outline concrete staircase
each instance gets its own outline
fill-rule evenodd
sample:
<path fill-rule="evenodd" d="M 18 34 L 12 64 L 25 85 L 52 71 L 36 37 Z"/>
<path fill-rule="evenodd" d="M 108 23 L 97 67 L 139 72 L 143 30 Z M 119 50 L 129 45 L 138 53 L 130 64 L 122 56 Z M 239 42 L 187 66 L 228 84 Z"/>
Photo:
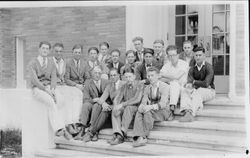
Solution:
<path fill-rule="evenodd" d="M 134 148 L 131 145 L 132 137 L 132 130 L 129 130 L 128 135 L 129 136 L 127 142 L 114 146 L 109 145 L 106 141 L 112 137 L 112 129 L 104 129 L 100 131 L 99 137 L 100 139 L 96 142 L 92 142 L 84 143 L 80 141 L 70 140 L 72 141 L 67 141 L 61 138 L 56 138 L 55 142 L 58 149 L 63 149 L 74 150 L 84 152 L 100 154 L 102 156 L 126 156 L 147 155 L 151 156 L 162 155 L 205 155 L 245 154 L 246 150 L 246 131 L 245 108 L 244 103 L 235 103 L 227 98 L 216 98 L 216 99 L 205 104 L 204 109 L 198 113 L 195 121 L 190 123 L 182 123 L 177 120 L 182 116 L 178 108 L 175 112 L 176 116 L 174 121 L 157 122 L 149 137 L 147 145 L 142 147 Z"/>

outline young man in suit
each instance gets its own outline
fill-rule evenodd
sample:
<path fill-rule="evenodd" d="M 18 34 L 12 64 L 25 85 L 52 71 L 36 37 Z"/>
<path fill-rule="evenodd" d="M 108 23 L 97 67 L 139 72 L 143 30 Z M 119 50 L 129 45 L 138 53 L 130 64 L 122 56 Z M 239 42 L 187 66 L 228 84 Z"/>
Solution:
<path fill-rule="evenodd" d="M 65 126 L 63 119 L 60 116 L 58 111 L 58 107 L 62 106 L 63 101 L 63 97 L 61 96 L 59 91 L 56 88 L 57 77 L 56 72 L 56 67 L 55 67 L 53 59 L 47 57 L 49 52 L 50 52 L 51 46 L 51 45 L 48 41 L 44 41 L 39 43 L 39 53 L 38 57 L 30 62 L 29 67 L 31 83 L 33 95 L 37 100 L 43 103 L 47 106 L 48 110 L 49 120 L 53 130 L 54 130 L 56 136 L 63 136 L 67 139 L 71 139 L 71 135 L 66 131 Z"/>
<path fill-rule="evenodd" d="M 136 147 L 141 146 L 146 144 L 147 140 L 147 136 L 149 135 L 150 131 L 153 127 L 155 121 L 167 121 L 171 113 L 168 106 L 169 102 L 168 100 L 169 92 L 169 85 L 159 80 L 160 75 L 159 74 L 159 69 L 155 68 L 156 67 L 152 67 L 148 69 L 147 74 L 150 84 L 145 87 L 143 97 L 140 105 L 136 114 L 135 119 L 133 130 L 134 137 L 133 138 L 133 146 Z"/>
<path fill-rule="evenodd" d="M 108 80 L 104 79 L 101 78 L 102 70 L 100 66 L 95 66 L 92 71 L 91 74 L 92 72 L 91 76 L 92 78 L 86 81 L 85 84 L 83 91 L 83 103 L 80 116 L 80 122 L 82 127 L 81 130 L 75 139 L 81 139 L 82 137 L 85 133 L 85 128 L 90 126 L 94 124 L 98 118 L 98 117 L 101 112 L 99 109 L 100 104 L 96 102 L 95 103 L 95 98 L 100 98 L 102 95 L 105 89 L 110 82 Z"/>
<path fill-rule="evenodd" d="M 161 78 L 160 80 L 170 85 L 170 108 L 172 112 L 173 120 L 174 118 L 174 111 L 177 105 L 177 103 L 179 99 L 181 91 L 184 85 L 187 81 L 187 75 L 189 66 L 188 66 L 187 62 L 180 59 L 179 58 L 179 51 L 178 51 L 176 46 L 172 45 L 169 45 L 166 51 L 169 58 L 170 62 L 168 62 L 162 67 L 161 72 Z"/>
<path fill-rule="evenodd" d="M 120 74 L 120 70 L 123 65 L 124 67 L 124 64 L 123 63 L 119 61 L 120 55 L 120 51 L 117 49 L 115 49 L 111 51 L 111 62 L 106 66 L 110 69 L 109 70 L 113 68 L 116 68 Z"/>
<path fill-rule="evenodd" d="M 131 123 L 137 111 L 139 103 L 140 103 L 143 91 L 143 84 L 135 79 L 134 69 L 129 68 L 125 70 L 125 72 L 126 84 L 123 85 L 118 92 L 117 96 L 115 98 L 114 103 L 114 107 L 112 111 L 112 120 L 113 132 L 113 136 L 112 140 L 108 141 L 111 145 L 116 145 L 124 142 L 124 138 L 126 138 L 127 133 L 129 126 Z"/>
<path fill-rule="evenodd" d="M 193 46 L 192 42 L 189 40 L 187 40 L 183 42 L 183 49 L 184 51 L 180 53 L 179 58 L 180 59 L 184 60 L 185 61 L 189 64 L 189 67 L 191 67 L 195 65 L 195 61 L 194 57 Z"/>
<path fill-rule="evenodd" d="M 65 81 L 65 82 L 67 85 L 76 87 L 81 90 L 83 90 L 83 88 L 85 80 L 89 79 L 90 77 L 90 75 L 86 68 L 85 63 L 83 59 L 81 59 L 82 53 L 82 45 L 76 44 L 78 45 L 74 45 L 74 46 L 72 49 L 74 56 L 74 58 L 69 60 L 67 64 L 66 63 Z"/>
<path fill-rule="evenodd" d="M 154 59 L 154 55 L 153 57 L 154 53 L 153 50 L 149 48 L 145 48 L 144 51 L 144 62 L 143 62 L 137 66 L 135 70 L 136 80 L 143 80 L 145 84 L 149 84 L 149 81 L 147 79 L 147 69 L 153 66 L 159 68 L 160 68 L 160 66 Z"/>
<path fill-rule="evenodd" d="M 154 57 L 155 59 L 159 64 L 159 68 L 161 69 L 162 67 L 168 60 L 167 56 L 164 50 L 164 41 L 162 40 L 155 40 L 153 44 L 154 53 Z"/>
<path fill-rule="evenodd" d="M 96 113 L 100 113 L 98 117 L 94 123 L 89 127 L 88 131 L 84 136 L 83 140 L 84 142 L 93 141 L 97 141 L 98 137 L 97 138 L 99 130 L 103 127 L 104 124 L 111 115 L 111 112 L 113 108 L 113 104 L 115 96 L 116 96 L 118 91 L 125 82 L 120 80 L 120 76 L 117 69 L 113 68 L 110 71 L 109 75 L 111 83 L 105 88 L 104 92 L 100 98 L 94 98 L 93 101 L 97 103 L 98 103 L 99 106 L 97 107 L 96 111 L 99 111 Z M 93 136 L 96 135 L 96 137 Z"/>
<path fill-rule="evenodd" d="M 144 51 L 143 42 L 143 38 L 141 37 L 136 37 L 134 38 L 133 38 L 132 42 L 133 42 L 136 52 L 136 61 L 138 61 L 142 63 L 144 59 Z"/>
<path fill-rule="evenodd" d="M 183 117 L 178 121 L 183 122 L 192 122 L 196 113 L 198 110 L 203 108 L 203 102 L 210 100 L 214 98 L 216 93 L 215 91 L 214 80 L 214 73 L 213 66 L 207 62 L 205 60 L 206 56 L 205 55 L 205 49 L 201 47 L 198 47 L 194 49 L 196 65 L 189 69 L 188 75 L 188 79 L 187 83 L 182 91 L 181 95 L 181 99 L 180 110 L 185 113 Z"/>

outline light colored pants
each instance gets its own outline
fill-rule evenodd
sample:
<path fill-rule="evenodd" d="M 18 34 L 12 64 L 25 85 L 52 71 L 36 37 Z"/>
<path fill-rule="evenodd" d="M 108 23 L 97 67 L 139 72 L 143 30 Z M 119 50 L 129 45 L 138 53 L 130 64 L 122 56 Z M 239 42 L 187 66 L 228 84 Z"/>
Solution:
<path fill-rule="evenodd" d="M 171 81 L 169 85 L 170 85 L 170 105 L 172 104 L 177 105 L 177 103 L 179 99 L 181 91 L 183 88 L 178 81 Z"/>
<path fill-rule="evenodd" d="M 122 131 L 126 133 L 127 133 L 129 127 L 132 121 L 133 120 L 138 109 L 138 107 L 136 106 L 126 106 L 124 110 L 123 110 L 119 116 L 115 116 L 112 110 L 112 123 L 113 133 L 118 133 L 122 135 Z"/>
<path fill-rule="evenodd" d="M 81 90 L 75 87 L 68 86 L 64 85 L 58 85 L 56 88 L 57 91 L 61 93 L 60 94 L 63 98 L 63 105 L 58 108 L 59 114 L 65 125 L 71 124 L 79 122 L 81 107 L 82 109 L 82 102 L 83 94 Z"/>
<path fill-rule="evenodd" d="M 62 108 L 60 106 L 64 105 L 63 104 L 63 98 L 58 90 L 55 90 L 56 97 L 57 103 L 55 103 L 53 99 L 48 93 L 44 91 L 39 89 L 40 88 L 34 88 L 32 92 L 33 92 L 33 94 L 34 98 L 41 102 L 46 106 L 48 107 L 48 111 L 49 119 L 51 125 L 54 132 L 65 127 L 64 122 L 59 114 L 58 109 L 58 108 Z"/>
<path fill-rule="evenodd" d="M 203 102 L 209 101 L 210 100 L 214 98 L 215 98 L 215 93 L 216 93 L 214 89 L 208 88 L 199 88 L 197 89 L 193 89 L 195 90 L 191 93 L 187 91 L 185 90 L 187 89 L 183 89 L 181 93 L 181 98 L 180 111 L 186 110 L 190 110 L 192 111 L 192 115 L 195 116 L 198 110 L 203 108 Z"/>

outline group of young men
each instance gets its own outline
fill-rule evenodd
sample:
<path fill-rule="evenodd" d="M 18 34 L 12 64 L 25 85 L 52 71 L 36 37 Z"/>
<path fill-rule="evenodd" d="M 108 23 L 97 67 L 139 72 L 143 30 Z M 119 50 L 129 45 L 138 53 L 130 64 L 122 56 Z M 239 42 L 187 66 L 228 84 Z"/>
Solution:
<path fill-rule="evenodd" d="M 126 60 L 125 64 L 120 61 L 121 52 L 117 49 L 109 51 L 109 44 L 105 42 L 99 44 L 99 49 L 95 47 L 88 48 L 88 60 L 82 58 L 83 45 L 76 45 L 72 48 L 73 58 L 63 59 L 63 51 L 64 47 L 62 43 L 58 43 L 54 44 L 51 58 L 49 55 L 51 48 L 51 43 L 44 41 L 39 44 L 39 53 L 38 57 L 31 61 L 29 65 L 31 83 L 34 97 L 38 100 L 42 102 L 48 107 L 50 123 L 54 131 L 56 136 L 63 136 L 67 139 L 72 139 L 81 140 L 85 142 L 98 140 L 98 133 L 103 127 L 107 121 L 111 118 L 113 131 L 113 138 L 107 142 L 113 145 L 123 143 L 127 137 L 127 133 L 130 126 L 133 125 L 133 141 L 132 145 L 135 147 L 145 145 L 148 137 L 155 121 L 169 121 L 174 119 L 174 112 L 179 102 L 180 109 L 184 116 L 178 121 L 185 122 L 189 122 L 193 121 L 197 111 L 203 107 L 203 102 L 215 98 L 214 75 L 213 66 L 206 62 L 205 50 L 201 47 L 196 47 L 193 51 L 193 46 L 191 41 L 185 41 L 183 44 L 183 52 L 179 52 L 176 46 L 172 45 L 168 46 L 165 53 L 163 40 L 155 40 L 153 44 L 153 49 L 143 47 L 143 39 L 140 37 L 136 37 L 132 40 L 136 51 L 130 50 L 126 51 Z"/>

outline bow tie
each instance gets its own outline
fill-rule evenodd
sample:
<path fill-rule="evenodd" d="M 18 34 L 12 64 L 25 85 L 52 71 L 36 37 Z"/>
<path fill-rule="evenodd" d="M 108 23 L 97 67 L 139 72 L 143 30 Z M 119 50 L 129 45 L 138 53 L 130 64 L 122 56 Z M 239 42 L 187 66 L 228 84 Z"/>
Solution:
<path fill-rule="evenodd" d="M 151 64 L 147 64 L 146 67 L 151 67 L 153 65 Z"/>

